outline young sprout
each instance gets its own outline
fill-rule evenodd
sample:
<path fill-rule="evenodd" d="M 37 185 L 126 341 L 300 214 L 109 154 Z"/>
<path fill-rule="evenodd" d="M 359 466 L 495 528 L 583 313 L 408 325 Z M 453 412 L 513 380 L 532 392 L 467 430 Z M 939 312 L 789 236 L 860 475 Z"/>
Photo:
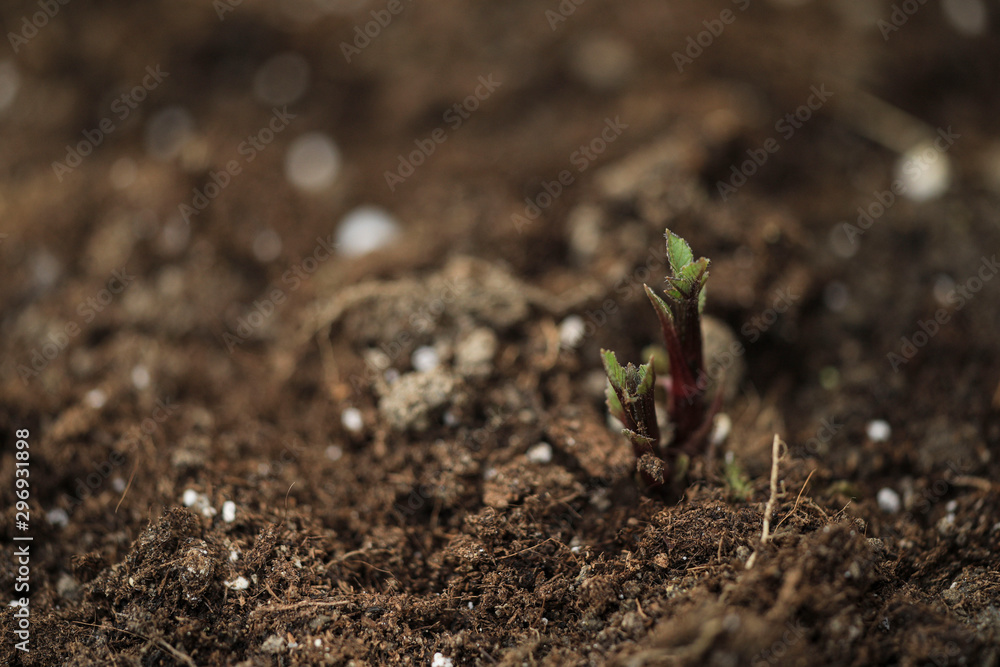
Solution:
<path fill-rule="evenodd" d="M 706 405 L 703 387 L 706 383 L 702 346 L 701 315 L 704 306 L 709 260 L 703 257 L 695 261 L 688 243 L 668 229 L 665 234 L 669 274 L 662 298 L 644 284 L 645 290 L 659 318 L 669 363 L 668 414 L 673 427 L 672 440 L 662 446 L 654 408 L 655 373 L 652 360 L 638 368 L 629 363 L 624 369 L 618 363 L 613 352 L 601 350 L 604 366 L 609 378 L 608 399 L 609 411 L 625 425 L 624 434 L 631 440 L 637 460 L 637 468 L 647 486 L 662 486 L 670 476 L 678 453 L 693 457 L 705 451 L 712 419 L 719 406 L 721 391 L 709 409 Z"/>
<path fill-rule="evenodd" d="M 603 363 L 609 379 L 609 385 L 606 391 L 607 401 L 611 414 L 624 424 L 623 434 L 631 441 L 637 461 L 637 470 L 648 487 L 659 486 L 664 483 L 664 468 L 660 453 L 660 434 L 655 411 L 654 397 L 655 389 L 655 371 L 652 358 L 644 365 L 637 367 L 630 363 L 623 369 L 618 362 L 614 352 L 601 349 Z"/>

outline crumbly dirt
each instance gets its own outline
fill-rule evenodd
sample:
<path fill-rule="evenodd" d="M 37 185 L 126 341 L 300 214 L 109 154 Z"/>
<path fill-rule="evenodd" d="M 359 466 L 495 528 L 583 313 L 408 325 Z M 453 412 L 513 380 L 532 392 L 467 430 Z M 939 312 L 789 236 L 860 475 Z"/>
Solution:
<path fill-rule="evenodd" d="M 17 71 L 18 95 L 0 114 L 0 329 L 0 488 L 4 519 L 0 592 L 29 602 L 29 651 L 18 649 L 19 608 L 0 611 L 0 663 L 12 665 L 874 665 L 997 665 L 1000 654 L 1000 490 L 996 483 L 1000 434 L 999 280 L 992 280 L 1000 235 L 996 18 L 979 37 L 960 35 L 929 2 L 883 39 L 892 3 L 812 2 L 407 2 L 348 63 L 341 49 L 385 4 L 301 20 L 315 3 L 66 3 L 32 39 L 0 57 L 0 94 Z M 637 363 L 660 336 L 641 284 L 661 281 L 666 226 L 712 260 L 707 312 L 729 326 L 715 368 L 728 388 L 723 410 L 729 433 L 713 459 L 692 461 L 687 485 L 653 497 L 637 488 L 629 444 L 608 424 L 599 349 Z M 288 109 L 295 117 L 187 224 L 178 213 L 273 115 L 272 106 L 254 97 L 254 73 L 270 56 L 291 50 L 310 63 L 310 86 Z M 959 135 L 947 149 L 952 187 L 932 200 L 886 199 L 900 151 L 937 129 Z M 404 228 L 398 241 L 362 257 L 322 252 L 347 210 L 366 203 L 390 210 Z M 285 178 L 285 154 L 294 139 L 314 130 L 329 134 L 343 153 L 336 184 L 320 192 L 297 191 Z M 52 168 L 157 64 L 169 74 L 68 174 Z M 188 110 L 194 136 L 169 160 L 148 155 L 147 121 L 171 105 Z M 15 454 L 19 430 L 29 430 L 29 528 L 18 527 Z M 384 174 L 440 127 L 447 139 L 391 191 Z M 761 543 L 775 432 L 784 440 L 769 541 Z M 832 95 L 787 137 L 776 125 L 824 85 Z M 456 128 L 446 113 L 491 77 L 499 83 Z M 5 35 L 40 9 L 24 0 L 0 8 Z M 748 159 L 768 156 L 733 193 L 719 190 Z M 851 243 L 840 223 L 857 220 L 859 207 L 879 212 Z M 677 70 L 690 38 L 710 43 Z M 261 236 L 282 241 L 277 257 L 261 250 Z M 16 554 L 30 544 L 26 580 Z M 604 133 L 599 154 L 580 152 Z"/>

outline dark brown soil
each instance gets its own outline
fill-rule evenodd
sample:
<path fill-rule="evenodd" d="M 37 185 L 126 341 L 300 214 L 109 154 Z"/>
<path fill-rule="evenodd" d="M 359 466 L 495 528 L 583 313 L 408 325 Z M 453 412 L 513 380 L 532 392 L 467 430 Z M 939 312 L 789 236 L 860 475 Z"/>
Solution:
<path fill-rule="evenodd" d="M 0 592 L 29 606 L 2 608 L 0 662 L 11 665 L 996 665 L 1000 656 L 1000 492 L 996 482 L 1000 437 L 999 280 L 990 280 L 1000 242 L 999 41 L 996 7 L 979 36 L 962 35 L 928 2 L 883 39 L 891 2 L 639 1 L 366 3 L 352 13 L 323 15 L 310 3 L 220 2 L 69 3 L 0 59 L 0 106 L 18 77 L 15 99 L 0 108 L 0 319 L 3 534 Z M 628 443 L 607 424 L 599 348 L 632 362 L 658 338 L 658 324 L 640 286 L 661 281 L 666 226 L 712 260 L 707 311 L 730 326 L 743 351 L 727 362 L 729 435 L 715 460 L 695 461 L 688 485 L 670 498 L 639 493 Z M 254 74 L 272 55 L 298 53 L 309 65 L 309 86 L 287 109 L 295 117 L 186 224 L 180 212 L 279 110 L 254 94 Z M 938 130 L 958 136 L 936 159 L 950 161 L 951 187 L 922 203 L 889 193 L 899 152 Z M 359 258 L 321 252 L 350 208 L 370 203 L 392 212 L 404 229 L 398 241 Z M 285 177 L 286 152 L 294 140 L 314 130 L 330 135 L 344 160 L 335 184 L 318 192 L 296 190 Z M 193 133 L 177 155 L 158 160 L 148 149 L 149 122 L 169 106 L 187 110 Z M 779 469 L 771 541 L 760 543 L 776 432 L 789 444 Z M 392 190 L 384 175 L 442 127 L 445 141 Z M 168 74 L 120 122 L 112 104 L 158 65 Z M 52 168 L 110 115 L 116 126 L 70 171 Z M 24 0 L 0 9 L 4 33 L 20 34 L 41 5 Z M 392 18 L 348 63 L 343 50 L 374 12 Z M 17 513 L 17 451 L 29 451 L 29 527 Z M 447 113 L 485 81 L 493 88 L 456 128 Z M 852 244 L 842 225 L 881 199 L 884 209 Z M 717 186 L 754 155 L 767 157 L 735 192 Z M 777 124 L 811 99 L 816 107 L 788 137 Z M 416 373 L 412 352 L 433 345 L 440 367 Z M 560 343 L 575 315 L 584 326 L 575 346 Z M 360 431 L 344 425 L 348 408 L 360 410 Z M 678 68 L 675 51 L 698 55 Z"/>

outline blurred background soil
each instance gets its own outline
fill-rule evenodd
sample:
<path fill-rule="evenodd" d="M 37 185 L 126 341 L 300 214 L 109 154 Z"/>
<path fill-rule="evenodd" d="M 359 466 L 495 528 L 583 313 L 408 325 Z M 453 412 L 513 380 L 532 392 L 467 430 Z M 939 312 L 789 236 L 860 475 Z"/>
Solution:
<path fill-rule="evenodd" d="M 1000 494 L 996 483 L 1000 437 L 1000 361 L 997 356 L 1000 159 L 1000 9 L 982 0 L 831 0 L 444 2 L 310 0 L 57 3 L 5 2 L 0 17 L 8 43 L 0 55 L 0 493 L 4 517 L 0 592 L 30 601 L 30 651 L 18 649 L 19 607 L 2 608 L 0 662 L 12 665 L 870 665 L 997 665 L 1000 634 Z M 635 362 L 660 333 L 641 286 L 663 280 L 666 226 L 712 260 L 707 312 L 730 327 L 737 352 L 715 358 L 729 387 L 717 461 L 702 462 L 679 498 L 644 497 L 636 488 L 628 444 L 607 421 L 599 348 Z M 29 431 L 30 527 L 17 524 L 17 431 Z M 785 440 L 770 542 L 760 543 L 775 432 Z M 15 553 L 32 536 L 26 593 Z"/>

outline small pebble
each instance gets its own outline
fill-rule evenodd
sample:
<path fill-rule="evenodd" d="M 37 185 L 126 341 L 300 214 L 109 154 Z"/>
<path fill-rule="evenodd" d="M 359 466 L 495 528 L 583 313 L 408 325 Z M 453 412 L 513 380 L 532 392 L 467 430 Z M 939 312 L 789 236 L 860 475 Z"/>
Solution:
<path fill-rule="evenodd" d="M 49 523 L 54 526 L 61 527 L 68 525 L 69 519 L 68 513 L 64 509 L 58 508 L 46 513 L 46 518 Z"/>
<path fill-rule="evenodd" d="M 207 518 L 212 518 L 217 514 L 217 510 L 211 506 L 209 498 L 204 494 L 199 493 L 192 489 L 188 489 L 183 493 L 182 502 L 185 507 L 190 507 L 199 512 Z"/>
<path fill-rule="evenodd" d="M 356 433 L 360 433 L 364 427 L 362 412 L 357 408 L 353 407 L 349 407 L 344 409 L 341 416 L 342 425 L 349 431 Z"/>
<path fill-rule="evenodd" d="M 250 582 L 246 578 L 242 576 L 238 576 L 237 578 L 231 581 L 224 582 L 224 585 L 228 588 L 235 591 L 241 591 L 245 590 L 249 588 Z"/>
<path fill-rule="evenodd" d="M 285 639 L 277 635 L 270 635 L 261 645 L 261 650 L 267 653 L 274 654 L 278 654 L 284 652 L 287 643 Z"/>
<path fill-rule="evenodd" d="M 342 157 L 339 149 L 330 137 L 320 132 L 311 132 L 297 138 L 289 145 L 285 158 L 285 177 L 295 188 L 312 193 L 323 191 L 333 184 L 340 172 L 342 164 Z"/>
<path fill-rule="evenodd" d="M 236 515 L 236 505 L 232 500 L 228 500 L 223 503 L 222 510 L 222 520 L 228 523 L 232 523 L 235 519 Z"/>
<path fill-rule="evenodd" d="M 570 315 L 563 320 L 559 326 L 559 336 L 561 345 L 565 348 L 575 348 L 583 341 L 586 331 L 586 326 L 584 321 L 579 315 Z"/>
<path fill-rule="evenodd" d="M 712 444 L 716 446 L 720 445 L 725 442 L 731 432 L 732 422 L 731 418 L 725 413 L 720 413 L 715 416 L 711 438 Z"/>
<path fill-rule="evenodd" d="M 579 80 L 595 90 L 602 91 L 613 90 L 624 85 L 635 66 L 636 56 L 630 44 L 625 40 L 609 35 L 588 35 L 586 39 L 579 42 L 571 55 L 569 63 L 572 72 Z"/>
<path fill-rule="evenodd" d="M 43 290 L 47 290 L 55 284 L 62 272 L 62 267 L 60 262 L 54 255 L 43 249 L 34 254 L 30 260 L 32 280 L 35 286 Z"/>
<path fill-rule="evenodd" d="M 891 427 L 887 421 L 880 419 L 869 422 L 866 428 L 867 437 L 874 442 L 885 442 L 891 437 Z"/>
<path fill-rule="evenodd" d="M 535 445 L 528 450 L 527 455 L 528 460 L 533 463 L 546 464 L 552 461 L 553 455 L 553 450 L 550 444 L 545 442 L 542 442 Z"/>
<path fill-rule="evenodd" d="M 141 390 L 147 388 L 150 384 L 151 377 L 149 371 L 145 366 L 140 364 L 133 367 L 130 374 L 132 383 L 135 388 Z"/>
<path fill-rule="evenodd" d="M 453 667 L 453 662 L 451 658 L 446 658 L 442 653 L 438 652 L 434 654 L 432 662 L 430 667 Z"/>
<path fill-rule="evenodd" d="M 267 263 L 275 260 L 280 256 L 282 249 L 282 242 L 280 236 L 273 230 L 269 229 L 265 229 L 255 236 L 252 246 L 252 251 L 256 259 L 262 263 Z"/>
<path fill-rule="evenodd" d="M 414 350 L 411 359 L 411 363 L 415 371 L 431 371 L 439 365 L 439 356 L 435 348 L 431 346 L 423 346 Z"/>
<path fill-rule="evenodd" d="M 376 250 L 392 242 L 400 233 L 400 225 L 392 215 L 380 208 L 372 206 L 361 206 L 347 213 L 340 223 L 338 228 L 336 240 L 339 252 L 346 256 L 360 256 Z"/>
<path fill-rule="evenodd" d="M 308 87 L 310 76 L 310 70 L 309 65 L 305 58 L 298 53 L 288 52 L 271 57 L 255 73 L 253 85 L 254 95 L 258 101 L 268 105 L 285 105 L 293 103 L 301 97 Z"/>
<path fill-rule="evenodd" d="M 987 28 L 989 16 L 987 8 L 983 0 L 942 0 L 941 7 L 947 22 L 958 32 L 970 37 L 974 37 L 983 34 Z"/>
<path fill-rule="evenodd" d="M 915 202 L 923 202 L 939 198 L 948 188 L 951 181 L 951 172 L 950 159 L 947 154 L 937 149 L 932 139 L 919 143 L 901 155 L 896 166 L 896 177 L 904 187 L 903 196 Z"/>
<path fill-rule="evenodd" d="M 90 408 L 99 409 L 105 405 L 107 398 L 106 393 L 100 389 L 93 389 L 86 394 L 85 401 Z"/>
<path fill-rule="evenodd" d="M 493 372 L 493 358 L 497 351 L 498 343 L 496 335 L 491 329 L 484 327 L 478 327 L 472 331 L 458 342 L 455 349 L 455 368 L 459 375 L 466 377 L 483 378 L 487 377 Z"/>
<path fill-rule="evenodd" d="M 901 500 L 899 494 L 891 488 L 885 487 L 878 491 L 877 496 L 877 502 L 881 511 L 890 514 L 894 514 L 899 512 L 901 508 Z"/>
<path fill-rule="evenodd" d="M 336 445 L 330 445 L 326 448 L 325 453 L 327 458 L 332 461 L 337 461 L 341 459 L 343 455 L 343 451 L 342 448 Z"/>

